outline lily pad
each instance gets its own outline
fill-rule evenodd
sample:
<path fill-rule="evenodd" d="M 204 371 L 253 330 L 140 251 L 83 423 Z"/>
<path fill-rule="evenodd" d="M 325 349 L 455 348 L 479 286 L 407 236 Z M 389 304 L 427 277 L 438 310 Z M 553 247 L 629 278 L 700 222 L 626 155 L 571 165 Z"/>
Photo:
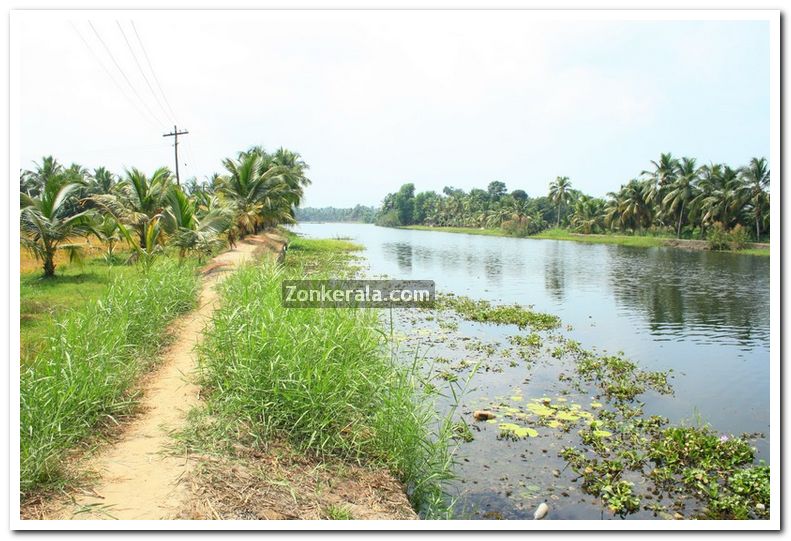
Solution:
<path fill-rule="evenodd" d="M 579 420 L 580 416 L 576 414 L 569 411 L 560 411 L 555 414 L 556 419 L 563 421 L 568 421 L 575 422 Z"/>
<path fill-rule="evenodd" d="M 593 430 L 593 435 L 599 438 L 607 438 L 612 436 L 612 433 L 608 431 L 604 430 Z"/>
<path fill-rule="evenodd" d="M 596 409 L 602 408 L 603 406 L 603 404 L 599 402 L 593 401 L 595 402 L 591 402 L 590 407 Z"/>
<path fill-rule="evenodd" d="M 532 428 L 524 427 L 511 423 L 501 423 L 499 426 L 502 434 L 516 437 L 517 438 L 535 437 L 538 436 L 538 432 Z"/>
<path fill-rule="evenodd" d="M 536 403 L 532 403 L 527 405 L 527 409 L 533 413 L 540 416 L 551 416 L 555 414 L 555 410 L 546 406 L 542 404 Z"/>

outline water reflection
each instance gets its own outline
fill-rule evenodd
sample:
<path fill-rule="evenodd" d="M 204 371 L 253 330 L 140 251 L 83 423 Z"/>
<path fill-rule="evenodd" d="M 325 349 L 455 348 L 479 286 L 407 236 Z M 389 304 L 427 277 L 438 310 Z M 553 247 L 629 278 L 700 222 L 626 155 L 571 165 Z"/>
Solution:
<path fill-rule="evenodd" d="M 652 334 L 661 337 L 678 337 L 697 340 L 722 342 L 728 340 L 745 347 L 767 343 L 769 334 L 769 282 L 768 259 L 727 254 L 692 253 L 666 249 L 650 249 L 617 253 L 609 270 L 609 284 L 620 310 L 639 313 L 643 315 Z"/>
<path fill-rule="evenodd" d="M 501 302 L 518 303 L 561 316 L 564 335 L 579 341 L 586 348 L 622 352 L 646 369 L 673 370 L 674 396 L 644 396 L 645 412 L 665 416 L 675 423 L 705 421 L 724 433 L 769 432 L 769 369 L 770 291 L 768 258 L 656 248 L 636 248 L 557 241 L 489 237 L 436 232 L 400 230 L 348 224 L 306 224 L 298 229 L 314 237 L 349 237 L 365 246 L 365 257 L 372 273 L 396 278 L 433 279 L 438 290 Z M 477 471 L 472 463 L 459 465 L 462 480 L 469 478 L 468 494 L 482 513 L 499 509 L 508 517 L 529 516 L 531 509 L 509 508 L 508 499 L 497 493 L 503 471 L 488 468 L 488 459 L 504 465 L 510 477 L 531 476 L 537 473 L 534 461 L 529 468 L 514 459 L 514 449 L 481 447 L 477 456 L 486 456 L 487 464 Z M 518 366 L 512 373 L 487 372 L 476 375 L 476 385 L 491 396 L 506 392 L 523 377 Z M 506 344 L 514 329 L 461 323 L 459 332 L 465 336 Z M 590 518 L 591 505 L 566 501 L 554 518 Z M 558 376 L 550 370 L 531 372 L 529 382 L 536 389 L 551 389 Z M 769 437 L 756 442 L 759 458 L 768 458 Z M 519 453 L 544 441 L 519 442 Z M 547 460 L 557 453 L 533 449 Z"/>
<path fill-rule="evenodd" d="M 544 280 L 545 288 L 556 301 L 563 301 L 566 282 L 565 273 L 565 260 L 561 252 L 563 243 L 555 241 L 551 245 L 546 252 L 544 268 Z"/>

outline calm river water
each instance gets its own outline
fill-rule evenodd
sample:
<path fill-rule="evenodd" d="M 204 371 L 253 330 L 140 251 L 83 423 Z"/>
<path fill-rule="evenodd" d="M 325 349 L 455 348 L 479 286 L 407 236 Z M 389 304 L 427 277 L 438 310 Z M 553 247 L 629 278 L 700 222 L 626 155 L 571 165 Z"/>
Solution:
<path fill-rule="evenodd" d="M 756 442 L 759 457 L 768 461 L 769 429 L 769 363 L 770 305 L 769 258 L 725 253 L 694 252 L 668 248 L 644 248 L 393 229 L 360 224 L 302 224 L 294 229 L 307 236 L 317 238 L 346 237 L 366 247 L 363 255 L 371 274 L 396 278 L 435 280 L 437 291 L 506 303 L 517 303 L 561 317 L 566 335 L 588 348 L 621 352 L 647 370 L 673 370 L 673 396 L 651 395 L 644 397 L 646 413 L 665 415 L 673 422 L 707 422 L 723 433 L 763 433 L 766 437 Z M 530 518 L 534 504 L 546 497 L 548 477 L 539 473 L 516 444 L 493 446 L 490 439 L 479 438 L 461 451 L 459 503 L 473 517 L 493 511 L 504 518 Z M 568 497 L 574 483 L 566 482 L 571 486 L 555 488 L 567 496 L 553 504 L 553 518 L 607 518 L 598 506 L 583 498 Z M 478 395 L 490 394 L 515 382 L 513 370 L 482 375 Z M 513 330 L 483 325 L 462 325 L 459 330 L 477 338 L 503 342 Z M 542 380 L 541 373 L 532 375 L 533 386 Z M 557 486 L 569 480 L 564 476 L 551 482 Z M 631 518 L 651 518 L 640 512 Z M 562 463 L 550 461 L 545 470 Z"/>

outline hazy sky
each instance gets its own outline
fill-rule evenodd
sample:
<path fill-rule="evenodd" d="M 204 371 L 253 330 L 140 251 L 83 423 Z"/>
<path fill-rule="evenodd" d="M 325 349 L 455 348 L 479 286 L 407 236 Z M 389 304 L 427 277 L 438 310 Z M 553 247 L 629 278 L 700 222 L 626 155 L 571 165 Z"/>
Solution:
<path fill-rule="evenodd" d="M 531 13 L 510 11 L 270 12 L 115 14 L 100 16 L 77 12 L 56 19 L 41 13 L 19 14 L 20 151 L 23 168 L 47 155 L 93 168 L 102 164 L 117 172 L 133 165 L 148 171 L 162 165 L 173 167 L 172 141 L 160 135 L 172 129 L 171 112 L 159 92 L 135 34 L 136 28 L 179 126 L 190 130 L 180 148 L 181 179 L 222 171 L 221 159 L 257 143 L 273 150 L 281 145 L 301 153 L 309 165 L 313 185 L 307 190 L 307 206 L 374 204 L 405 182 L 414 182 L 418 190 L 483 187 L 494 179 L 539 196 L 556 175 L 569 176 L 576 188 L 600 196 L 634 177 L 662 152 L 739 165 L 769 152 L 769 26 L 768 22 L 628 21 L 537 21 Z M 89 19 L 135 90 L 131 89 L 90 26 Z M 135 57 L 147 75 L 147 83 L 135 63 Z M 123 34 L 137 54 L 133 58 Z"/>

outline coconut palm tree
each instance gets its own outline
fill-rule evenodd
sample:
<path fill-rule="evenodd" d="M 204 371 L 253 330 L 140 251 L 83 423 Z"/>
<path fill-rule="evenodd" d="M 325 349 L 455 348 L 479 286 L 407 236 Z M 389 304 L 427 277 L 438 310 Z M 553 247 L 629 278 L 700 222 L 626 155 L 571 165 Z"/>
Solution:
<path fill-rule="evenodd" d="M 745 184 L 746 197 L 749 201 L 755 225 L 756 242 L 760 240 L 761 228 L 761 224 L 765 215 L 768 215 L 769 201 L 769 197 L 767 192 L 770 181 L 770 172 L 766 158 L 752 158 L 749 165 L 744 167 L 739 171 L 742 179 Z"/>
<path fill-rule="evenodd" d="M 223 162 L 228 174 L 220 180 L 217 191 L 233 205 L 236 215 L 235 229 L 239 237 L 252 233 L 264 226 L 293 222 L 292 203 L 294 196 L 291 189 L 281 176 L 284 170 L 280 166 L 266 167 L 266 159 L 256 151 L 241 152 L 238 160 L 227 159 Z"/>
<path fill-rule="evenodd" d="M 684 158 L 678 163 L 675 178 L 671 183 L 667 185 L 667 193 L 662 200 L 662 205 L 666 211 L 677 216 L 677 238 L 681 238 L 681 230 L 685 209 L 696 196 L 697 189 L 696 185 L 700 169 L 696 165 L 696 160 L 693 158 Z"/>
<path fill-rule="evenodd" d="M 557 226 L 559 229 L 563 205 L 568 203 L 570 200 L 571 194 L 570 196 L 571 184 L 569 178 L 565 176 L 561 177 L 560 176 L 550 183 L 549 196 L 550 199 L 556 207 L 557 213 Z"/>
<path fill-rule="evenodd" d="M 674 158 L 671 153 L 662 153 L 659 160 L 657 161 L 652 160 L 651 163 L 654 167 L 653 171 L 644 171 L 640 174 L 651 176 L 661 189 L 671 184 L 675 179 L 678 166 L 678 160 Z"/>
<path fill-rule="evenodd" d="M 623 220 L 633 223 L 633 227 L 640 231 L 646 226 L 652 224 L 653 212 L 648 198 L 649 188 L 647 184 L 636 179 L 633 179 L 622 188 L 623 194 L 623 206 L 621 210 Z"/>
<path fill-rule="evenodd" d="M 739 220 L 747 201 L 742 186 L 738 171 L 726 165 L 724 165 L 716 176 L 711 178 L 712 184 L 708 185 L 709 189 L 701 201 L 703 215 L 701 220 L 708 225 L 719 221 L 726 229 L 730 229 Z"/>
<path fill-rule="evenodd" d="M 25 193 L 32 197 L 38 197 L 42 192 L 49 182 L 53 179 L 62 177 L 64 173 L 64 168 L 56 159 L 51 156 L 44 156 L 40 163 L 34 162 L 35 169 L 23 171 L 20 176 L 20 192 Z"/>
<path fill-rule="evenodd" d="M 169 235 L 168 244 L 179 248 L 179 258 L 183 259 L 187 252 L 192 251 L 196 252 L 202 256 L 209 255 L 222 246 L 224 242 L 219 236 L 230 227 L 233 217 L 229 209 L 217 206 L 201 213 L 194 200 L 190 199 L 179 186 L 171 186 L 167 199 L 167 205 L 162 215 L 165 232 Z"/>
<path fill-rule="evenodd" d="M 21 193 L 21 214 L 20 223 L 22 244 L 43 262 L 44 276 L 48 278 L 54 276 L 56 266 L 54 260 L 56 253 L 59 249 L 67 249 L 72 257 L 78 253 L 78 246 L 63 244 L 69 237 L 87 235 L 91 230 L 90 210 L 76 213 L 69 212 L 69 206 L 73 201 L 75 192 L 83 186 L 79 183 L 70 181 L 66 175 L 61 172 L 48 174 L 43 178 L 45 182 L 37 196 L 32 196 L 27 193 Z"/>
<path fill-rule="evenodd" d="M 572 208 L 572 215 L 570 221 L 570 225 L 577 231 L 587 234 L 600 231 L 603 227 L 605 222 L 605 204 L 603 200 L 585 195 L 581 195 L 575 202 Z"/>
<path fill-rule="evenodd" d="M 115 244 L 122 239 L 121 232 L 119 228 L 118 222 L 112 215 L 108 214 L 101 215 L 95 214 L 92 231 L 99 240 L 107 246 L 107 252 L 104 259 L 111 265 L 115 259 L 114 250 Z"/>
<path fill-rule="evenodd" d="M 125 176 L 114 188 L 110 194 L 101 194 L 92 196 L 88 199 L 94 202 L 101 208 L 112 215 L 117 221 L 130 227 L 137 233 L 139 246 L 145 246 L 152 230 L 148 226 L 153 220 L 159 218 L 165 205 L 167 195 L 172 184 L 172 174 L 168 168 L 163 167 L 158 169 L 149 177 L 135 167 L 125 172 Z"/>

